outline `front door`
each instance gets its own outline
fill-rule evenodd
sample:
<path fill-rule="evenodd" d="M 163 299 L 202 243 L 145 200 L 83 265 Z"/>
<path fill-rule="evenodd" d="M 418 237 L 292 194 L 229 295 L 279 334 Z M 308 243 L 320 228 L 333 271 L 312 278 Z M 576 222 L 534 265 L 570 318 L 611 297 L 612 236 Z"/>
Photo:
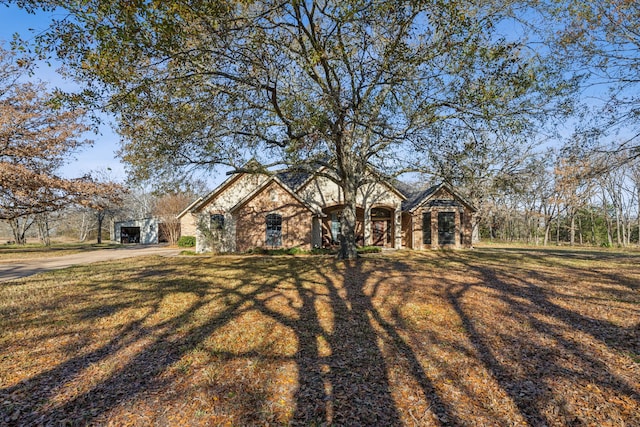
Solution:
<path fill-rule="evenodd" d="M 372 221 L 372 229 L 373 245 L 378 246 L 385 246 L 390 239 L 390 229 L 388 220 L 379 220 L 377 221 Z"/>
<path fill-rule="evenodd" d="M 438 215 L 438 245 L 455 245 L 455 212 L 440 212 Z"/>

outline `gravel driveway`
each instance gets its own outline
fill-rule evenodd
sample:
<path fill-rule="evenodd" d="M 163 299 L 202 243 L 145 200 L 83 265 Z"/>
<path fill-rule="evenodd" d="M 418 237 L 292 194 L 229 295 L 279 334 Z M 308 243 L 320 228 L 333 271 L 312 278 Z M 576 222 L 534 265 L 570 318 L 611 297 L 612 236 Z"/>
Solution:
<path fill-rule="evenodd" d="M 174 256 L 179 255 L 180 249 L 163 246 L 139 246 L 129 246 L 121 248 L 90 251 L 68 255 L 55 257 L 32 259 L 34 260 L 24 259 L 4 262 L 0 262 L 0 282 L 12 280 L 52 270 L 66 268 L 76 265 L 141 256 L 151 255 Z"/>

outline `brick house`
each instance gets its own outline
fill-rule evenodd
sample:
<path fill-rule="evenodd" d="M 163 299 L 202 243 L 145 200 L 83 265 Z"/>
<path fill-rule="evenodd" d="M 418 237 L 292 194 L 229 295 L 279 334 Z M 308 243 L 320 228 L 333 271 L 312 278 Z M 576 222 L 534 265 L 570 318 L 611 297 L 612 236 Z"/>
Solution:
<path fill-rule="evenodd" d="M 245 252 L 255 247 L 274 248 L 298 247 L 305 249 L 337 245 L 340 226 L 340 217 L 344 204 L 340 187 L 324 175 L 313 176 L 297 173 L 285 173 L 270 175 L 239 173 L 232 176 L 207 195 L 196 200 L 177 216 L 181 223 L 182 235 L 196 236 L 196 252 Z M 383 179 L 378 179 L 358 189 L 356 214 L 357 245 L 374 245 L 392 248 L 406 247 L 415 249 L 471 247 L 475 208 L 452 188 L 444 183 L 414 194 L 405 194 Z"/>

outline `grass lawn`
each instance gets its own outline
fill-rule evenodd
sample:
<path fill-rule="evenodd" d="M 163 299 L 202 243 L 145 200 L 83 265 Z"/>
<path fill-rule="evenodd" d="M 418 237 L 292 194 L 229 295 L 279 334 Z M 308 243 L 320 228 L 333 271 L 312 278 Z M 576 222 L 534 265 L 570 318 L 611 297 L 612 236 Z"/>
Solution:
<path fill-rule="evenodd" d="M 197 425 L 557 425 L 640 426 L 640 253 L 485 247 L 470 251 L 417 253 L 402 251 L 370 255 L 350 264 L 327 257 L 150 257 L 76 267 L 0 284 L 0 424 Z"/>

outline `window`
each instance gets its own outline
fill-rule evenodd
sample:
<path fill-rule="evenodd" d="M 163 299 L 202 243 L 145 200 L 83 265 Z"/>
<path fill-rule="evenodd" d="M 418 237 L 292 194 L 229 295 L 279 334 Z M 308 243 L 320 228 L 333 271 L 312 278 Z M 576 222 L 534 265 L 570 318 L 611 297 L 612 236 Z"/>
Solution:
<path fill-rule="evenodd" d="M 455 244 L 455 212 L 440 212 L 438 215 L 438 245 L 451 245 Z"/>
<path fill-rule="evenodd" d="M 224 228 L 224 223 L 225 219 L 223 214 L 212 214 L 210 217 L 210 228 L 212 231 L 217 230 L 223 230 Z"/>
<path fill-rule="evenodd" d="M 277 247 L 282 246 L 282 216 L 278 214 L 268 214 L 266 217 L 266 246 Z"/>
<path fill-rule="evenodd" d="M 422 229 L 423 233 L 423 244 L 426 245 L 431 245 L 431 214 L 431 212 L 423 213 Z"/>

